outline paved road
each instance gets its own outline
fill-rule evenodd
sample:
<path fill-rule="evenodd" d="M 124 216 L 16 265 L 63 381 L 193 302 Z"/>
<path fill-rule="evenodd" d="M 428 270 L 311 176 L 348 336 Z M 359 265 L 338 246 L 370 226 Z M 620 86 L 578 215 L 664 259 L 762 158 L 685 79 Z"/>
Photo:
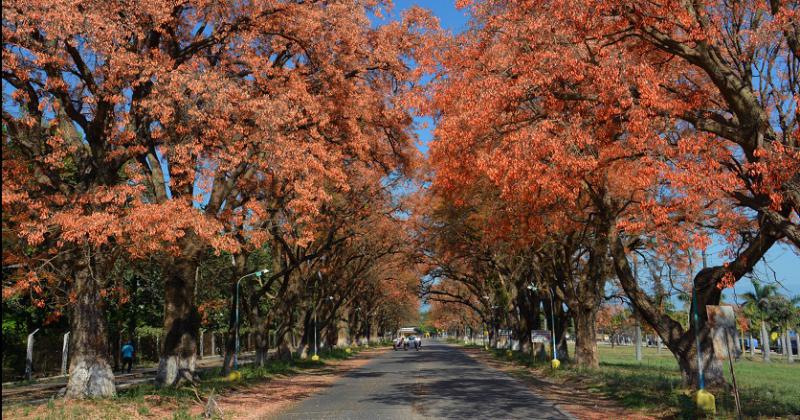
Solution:
<path fill-rule="evenodd" d="M 564 419 L 571 418 L 558 410 L 549 402 L 532 393 L 527 387 L 509 376 L 479 363 L 454 346 L 428 342 L 421 351 L 390 351 L 377 357 L 364 366 L 349 372 L 327 389 L 299 403 L 280 415 L 278 419 L 397 419 L 470 418 L 493 419 L 519 418 L 532 419 Z"/>

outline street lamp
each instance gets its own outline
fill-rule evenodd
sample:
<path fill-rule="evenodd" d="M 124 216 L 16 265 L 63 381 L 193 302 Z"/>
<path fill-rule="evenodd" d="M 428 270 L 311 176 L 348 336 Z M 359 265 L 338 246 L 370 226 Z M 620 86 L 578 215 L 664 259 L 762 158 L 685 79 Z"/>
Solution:
<path fill-rule="evenodd" d="M 238 356 L 240 347 L 239 334 L 239 296 L 240 282 L 244 279 L 251 276 L 255 276 L 259 278 L 264 274 L 270 272 L 265 267 L 264 269 L 253 272 L 245 275 L 238 279 L 236 283 L 235 298 L 235 340 L 234 365 L 234 369 L 238 369 Z"/>
<path fill-rule="evenodd" d="M 555 332 L 554 313 L 554 309 L 553 296 L 551 291 L 552 290 L 548 289 L 544 291 L 548 294 L 551 304 L 551 324 L 552 346 L 552 350 L 553 358 L 551 362 L 552 368 L 557 368 L 560 363 L 557 358 L 557 352 Z M 537 291 L 538 289 L 535 285 L 531 284 L 526 287 L 532 291 Z"/>

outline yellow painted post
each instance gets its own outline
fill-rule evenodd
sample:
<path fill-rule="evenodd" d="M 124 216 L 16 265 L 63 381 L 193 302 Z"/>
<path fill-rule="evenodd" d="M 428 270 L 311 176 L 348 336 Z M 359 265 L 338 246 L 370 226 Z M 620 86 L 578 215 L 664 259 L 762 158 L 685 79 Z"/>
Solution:
<path fill-rule="evenodd" d="M 695 398 L 696 405 L 699 410 L 705 414 L 710 415 L 714 415 L 716 412 L 715 403 L 715 399 L 714 395 L 703 389 L 696 391 Z"/>

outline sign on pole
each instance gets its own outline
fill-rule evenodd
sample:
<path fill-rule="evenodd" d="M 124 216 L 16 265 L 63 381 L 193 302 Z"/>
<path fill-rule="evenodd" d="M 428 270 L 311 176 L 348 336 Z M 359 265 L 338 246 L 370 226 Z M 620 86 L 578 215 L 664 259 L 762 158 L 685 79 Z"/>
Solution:
<path fill-rule="evenodd" d="M 38 328 L 29 334 L 27 338 L 26 359 L 26 363 L 25 376 L 27 380 L 31 380 L 32 376 L 33 358 L 34 336 L 39 330 Z"/>
<path fill-rule="evenodd" d="M 61 374 L 65 376 L 68 372 L 68 355 L 69 339 L 70 333 L 69 331 L 64 334 L 63 339 L 62 351 L 62 355 Z"/>
<path fill-rule="evenodd" d="M 532 330 L 531 335 L 531 341 L 534 343 L 543 343 L 545 344 L 550 342 L 551 336 L 551 332 L 548 330 Z"/>
<path fill-rule="evenodd" d="M 723 305 L 706 305 L 709 325 L 714 346 L 714 354 L 717 359 L 724 360 L 728 357 L 729 348 L 733 358 L 738 358 L 741 353 L 738 344 L 738 332 L 734 310 L 731 306 Z"/>

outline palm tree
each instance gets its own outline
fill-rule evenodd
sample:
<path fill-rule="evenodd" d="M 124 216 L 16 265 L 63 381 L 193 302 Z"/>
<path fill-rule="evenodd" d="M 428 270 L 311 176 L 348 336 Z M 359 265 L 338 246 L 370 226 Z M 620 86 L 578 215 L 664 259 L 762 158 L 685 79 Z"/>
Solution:
<path fill-rule="evenodd" d="M 767 315 L 767 319 L 770 324 L 779 328 L 781 349 L 789 362 L 793 362 L 793 356 L 790 351 L 791 345 L 789 338 L 791 328 L 796 322 L 795 318 L 797 314 L 797 307 L 800 302 L 800 295 L 793 298 L 788 298 L 784 296 L 777 295 L 769 298 Z"/>
<path fill-rule="evenodd" d="M 764 361 L 769 362 L 770 360 L 769 338 L 767 330 L 766 321 L 768 314 L 768 308 L 770 299 L 777 294 L 777 285 L 773 284 L 766 284 L 762 285 L 758 280 L 752 279 L 752 283 L 754 291 L 746 293 L 740 296 L 745 300 L 744 306 L 749 314 L 753 314 L 753 320 L 760 321 L 761 335 L 762 356 Z"/>

